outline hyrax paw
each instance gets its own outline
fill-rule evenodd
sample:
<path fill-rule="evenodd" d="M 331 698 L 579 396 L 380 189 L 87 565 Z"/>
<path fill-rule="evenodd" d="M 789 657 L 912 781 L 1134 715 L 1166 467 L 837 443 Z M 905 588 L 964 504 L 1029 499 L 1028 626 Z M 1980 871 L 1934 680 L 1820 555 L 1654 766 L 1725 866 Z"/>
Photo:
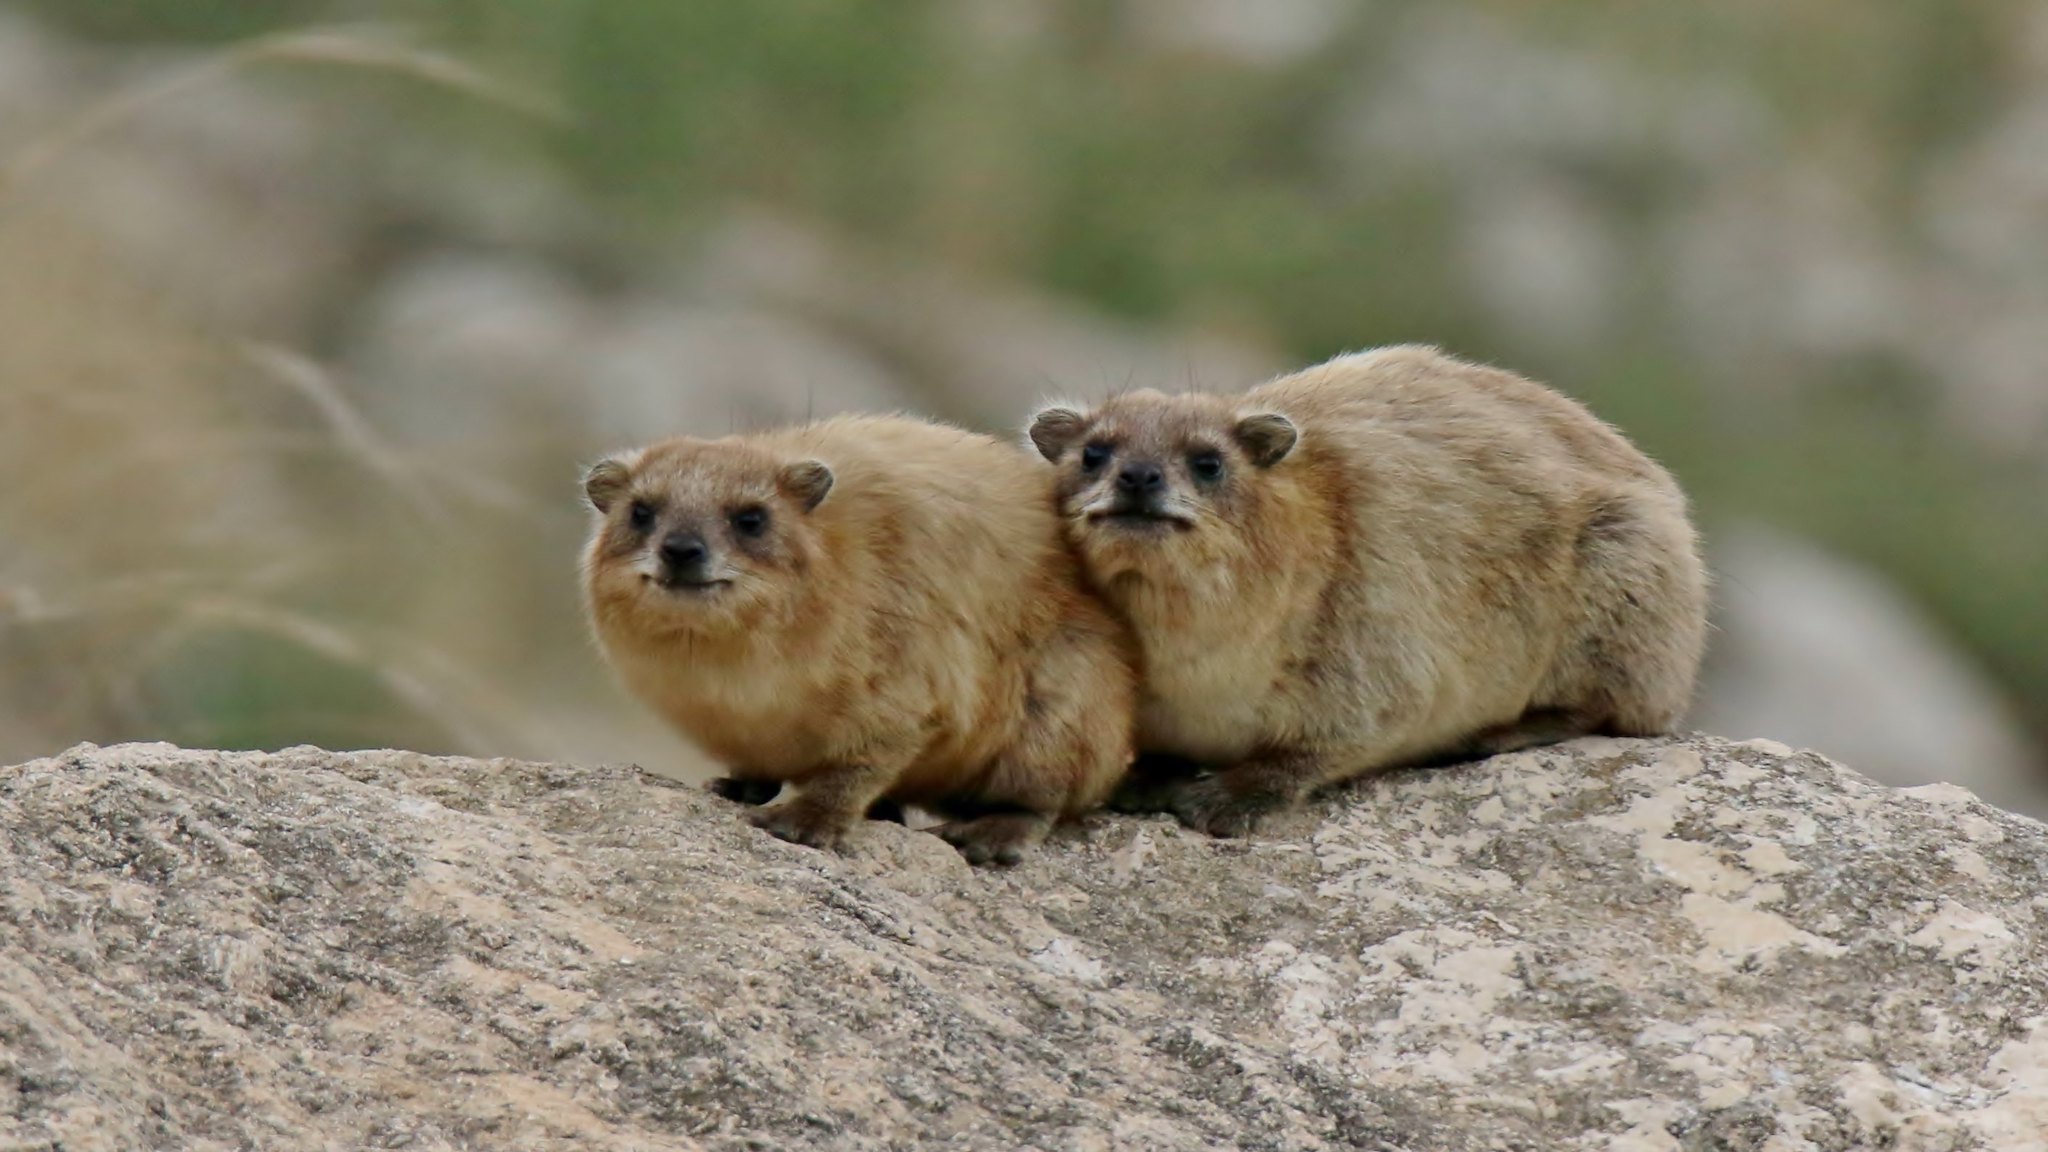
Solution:
<path fill-rule="evenodd" d="M 1200 764 L 1182 757 L 1155 753 L 1146 753 L 1138 756 L 1105 804 L 1112 811 L 1129 814 L 1171 813 L 1173 798 L 1177 789 L 1197 776 L 1201 770 Z"/>
<path fill-rule="evenodd" d="M 1266 792 L 1243 792 L 1232 789 L 1222 776 L 1207 776 L 1177 784 L 1171 790 L 1168 807 L 1186 826 L 1216 837 L 1241 838 L 1250 836 L 1266 815 L 1286 806 L 1286 798 Z"/>
<path fill-rule="evenodd" d="M 830 850 L 840 848 L 849 823 L 837 813 L 821 811 L 796 802 L 772 808 L 762 808 L 748 814 L 748 819 L 756 826 L 783 840 L 811 847 Z"/>
<path fill-rule="evenodd" d="M 1043 838 L 1049 821 L 1042 816 L 1007 813 L 951 822 L 932 828 L 934 833 L 957 848 L 969 864 L 1011 866 L 1021 862 L 1027 850 Z"/>
<path fill-rule="evenodd" d="M 707 790 L 724 799 L 748 806 L 762 806 L 772 801 L 781 793 L 782 785 L 780 781 L 747 779 L 735 777 L 716 777 L 706 784 Z"/>
<path fill-rule="evenodd" d="M 1126 814 L 1147 814 L 1173 811 L 1173 801 L 1179 782 L 1131 776 L 1125 779 L 1115 790 L 1105 804 L 1110 811 Z"/>

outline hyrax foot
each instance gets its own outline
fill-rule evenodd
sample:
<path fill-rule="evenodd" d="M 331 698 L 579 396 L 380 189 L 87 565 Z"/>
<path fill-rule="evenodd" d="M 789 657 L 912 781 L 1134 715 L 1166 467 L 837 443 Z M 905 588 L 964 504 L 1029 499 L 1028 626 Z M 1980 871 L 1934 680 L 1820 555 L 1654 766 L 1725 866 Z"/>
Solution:
<path fill-rule="evenodd" d="M 780 781 L 747 779 L 735 777 L 716 777 L 706 784 L 707 790 L 720 797 L 746 806 L 760 806 L 772 802 L 780 793 L 782 786 Z"/>
<path fill-rule="evenodd" d="M 994 864 L 1008 866 L 1022 861 L 1025 851 L 1043 839 L 1051 824 L 1049 817 L 1034 813 L 1004 813 L 950 822 L 933 828 L 933 832 L 957 848 L 970 864 L 979 865 Z"/>
<path fill-rule="evenodd" d="M 748 819 L 758 827 L 783 840 L 820 849 L 836 849 L 840 847 L 851 823 L 843 812 L 806 804 L 800 800 L 777 807 L 758 809 L 748 814 Z"/>
<path fill-rule="evenodd" d="M 1598 720 L 1583 711 L 1560 709 L 1532 709 L 1513 722 L 1482 731 L 1471 738 L 1466 751 L 1473 758 L 1482 758 L 1554 744 L 1599 730 L 1602 726 Z"/>
<path fill-rule="evenodd" d="M 1261 774 L 1235 770 L 1178 781 L 1167 787 L 1165 809 L 1172 812 L 1186 826 L 1216 837 L 1237 838 L 1250 836 L 1265 816 L 1288 807 L 1296 797 L 1293 790 L 1274 786 Z"/>
<path fill-rule="evenodd" d="M 1109 810 L 1130 814 L 1172 812 L 1172 798 L 1177 788 L 1199 774 L 1199 764 L 1181 757 L 1147 752 L 1137 758 L 1106 803 Z"/>

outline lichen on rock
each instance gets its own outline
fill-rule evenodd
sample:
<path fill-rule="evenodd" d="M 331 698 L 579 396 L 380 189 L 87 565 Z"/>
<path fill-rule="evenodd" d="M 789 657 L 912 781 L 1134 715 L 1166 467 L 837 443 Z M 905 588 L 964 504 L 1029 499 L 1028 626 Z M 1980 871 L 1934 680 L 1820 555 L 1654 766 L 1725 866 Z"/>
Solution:
<path fill-rule="evenodd" d="M 935 836 L 874 823 L 842 857 L 779 843 L 750 828 L 727 803 L 633 770 L 294 749 L 267 755 L 88 745 L 0 773 L 0 1145 L 97 1148 L 833 1148 L 1935 1149 L 2044 1147 L 2048 1112 L 2048 829 L 1942 786 L 1899 792 L 1780 745 L 1692 739 L 1593 741 L 1363 782 L 1288 816 L 1252 842 L 1209 841 L 1160 820 L 1096 817 L 1011 871 L 974 871 Z"/>

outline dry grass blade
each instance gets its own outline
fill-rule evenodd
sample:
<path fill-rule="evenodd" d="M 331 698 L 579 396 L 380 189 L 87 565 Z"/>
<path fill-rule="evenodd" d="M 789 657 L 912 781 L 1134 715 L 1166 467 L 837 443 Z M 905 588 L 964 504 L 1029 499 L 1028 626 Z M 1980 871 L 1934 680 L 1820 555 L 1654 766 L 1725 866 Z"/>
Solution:
<path fill-rule="evenodd" d="M 429 496 L 406 457 L 390 447 L 319 365 L 306 357 L 275 345 L 245 344 L 242 353 L 268 377 L 280 382 L 307 401 L 323 419 L 341 451 L 390 487 L 430 522 L 444 522 L 447 511 Z"/>
<path fill-rule="evenodd" d="M 561 746 L 545 725 L 539 724 L 530 711 L 438 650 L 393 637 L 389 644 L 418 679 L 436 684 L 443 697 L 461 704 L 467 714 L 485 720 L 502 738 L 494 744 L 471 743 L 472 751 L 479 755 L 504 755 L 506 741 L 511 741 L 515 749 L 529 755 L 539 748 Z"/>
<path fill-rule="evenodd" d="M 241 350 L 266 378 L 282 383 L 307 401 L 327 424 L 337 453 L 356 462 L 386 483 L 431 522 L 445 522 L 449 509 L 429 493 L 449 493 L 489 511 L 538 520 L 545 512 L 514 490 L 485 477 L 410 456 L 393 446 L 348 398 L 324 367 L 297 352 L 276 345 L 245 343 Z"/>
<path fill-rule="evenodd" d="M 208 622 L 226 623 L 280 638 L 334 661 L 369 672 L 392 695 L 420 715 L 432 718 L 443 726 L 461 747 L 478 754 L 486 754 L 503 743 L 476 721 L 475 712 L 413 668 L 402 667 L 386 653 L 377 653 L 347 632 L 298 613 L 249 600 L 221 597 L 204 597 L 180 605 L 182 620 L 166 629 L 151 646 L 152 651 L 167 650 L 196 628 Z"/>
<path fill-rule="evenodd" d="M 0 194 L 24 183 L 63 154 L 135 117 L 141 110 L 249 66 L 266 63 L 319 63 L 387 72 L 459 92 L 542 120 L 567 122 L 567 111 L 546 96 L 506 83 L 453 56 L 408 42 L 403 29 L 379 23 L 281 31 L 245 40 L 214 53 L 190 65 L 109 94 L 24 146 L 0 165 Z"/>
<path fill-rule="evenodd" d="M 525 115 L 559 124 L 570 120 L 566 109 L 552 99 L 498 79 L 451 55 L 407 43 L 400 31 L 385 24 L 346 28 L 313 29 L 267 37 L 260 59 L 325 63 L 394 72 L 512 109 Z"/>
<path fill-rule="evenodd" d="M 102 619 L 122 613 L 163 611 L 223 586 L 222 574 L 208 571 L 169 569 L 107 579 L 69 582 L 63 595 L 53 596 L 31 582 L 0 583 L 0 630 L 69 620 Z M 321 567 L 328 559 L 322 552 L 300 550 L 289 556 L 246 566 L 232 574 L 232 588 L 237 594 L 258 595 L 276 590 Z"/>

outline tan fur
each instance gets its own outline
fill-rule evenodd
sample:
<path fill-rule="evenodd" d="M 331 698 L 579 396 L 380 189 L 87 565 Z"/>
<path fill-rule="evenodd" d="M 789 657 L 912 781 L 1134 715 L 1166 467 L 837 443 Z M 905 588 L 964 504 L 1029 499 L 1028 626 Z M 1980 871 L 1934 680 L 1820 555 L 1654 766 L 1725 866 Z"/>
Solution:
<path fill-rule="evenodd" d="M 1086 588 L 1053 514 L 1052 478 L 1035 462 L 991 438 L 904 417 L 852 417 L 751 436 L 670 440 L 593 467 L 586 486 L 602 515 L 582 565 L 586 600 L 597 637 L 628 688 L 745 781 L 794 783 L 799 797 L 756 818 L 774 833 L 809 844 L 832 845 L 877 801 L 919 804 L 956 818 L 942 832 L 972 858 L 1012 860 L 1055 819 L 1099 805 L 1131 761 L 1134 684 L 1127 630 Z M 657 545 L 674 532 L 706 544 L 705 576 L 731 581 L 708 590 L 664 588 Z M 732 517 L 749 507 L 766 513 L 768 526 L 757 539 L 742 536 Z M 652 531 L 636 531 L 629 520 L 636 500 L 655 511 Z M 822 476 L 829 489 L 813 509 L 804 507 Z"/>
<path fill-rule="evenodd" d="M 1595 732 L 1644 735 L 1669 731 L 1686 713 L 1706 636 L 1706 580 L 1684 495 L 1670 476 L 1576 402 L 1529 380 L 1416 345 L 1351 354 L 1232 396 L 1126 393 L 1092 413 L 1050 408 L 1033 424 L 1031 439 L 1059 468 L 1062 509 L 1090 576 L 1133 625 L 1142 650 L 1139 749 L 1222 769 L 1217 775 L 1159 780 L 1126 796 L 1219 834 L 1245 834 L 1263 812 L 1293 802 L 1317 786 L 1394 766 L 1499 752 Z M 1135 461 L 1165 468 L 1158 508 L 1176 522 L 1110 517 L 1120 498 L 1115 475 Z M 1207 486 L 1194 477 L 1191 452 L 1220 453 L 1225 474 Z M 1266 467 L 1254 458 L 1290 423 L 1299 441 Z M 1109 458 L 1090 472 L 1081 459 L 1090 444 Z"/>

